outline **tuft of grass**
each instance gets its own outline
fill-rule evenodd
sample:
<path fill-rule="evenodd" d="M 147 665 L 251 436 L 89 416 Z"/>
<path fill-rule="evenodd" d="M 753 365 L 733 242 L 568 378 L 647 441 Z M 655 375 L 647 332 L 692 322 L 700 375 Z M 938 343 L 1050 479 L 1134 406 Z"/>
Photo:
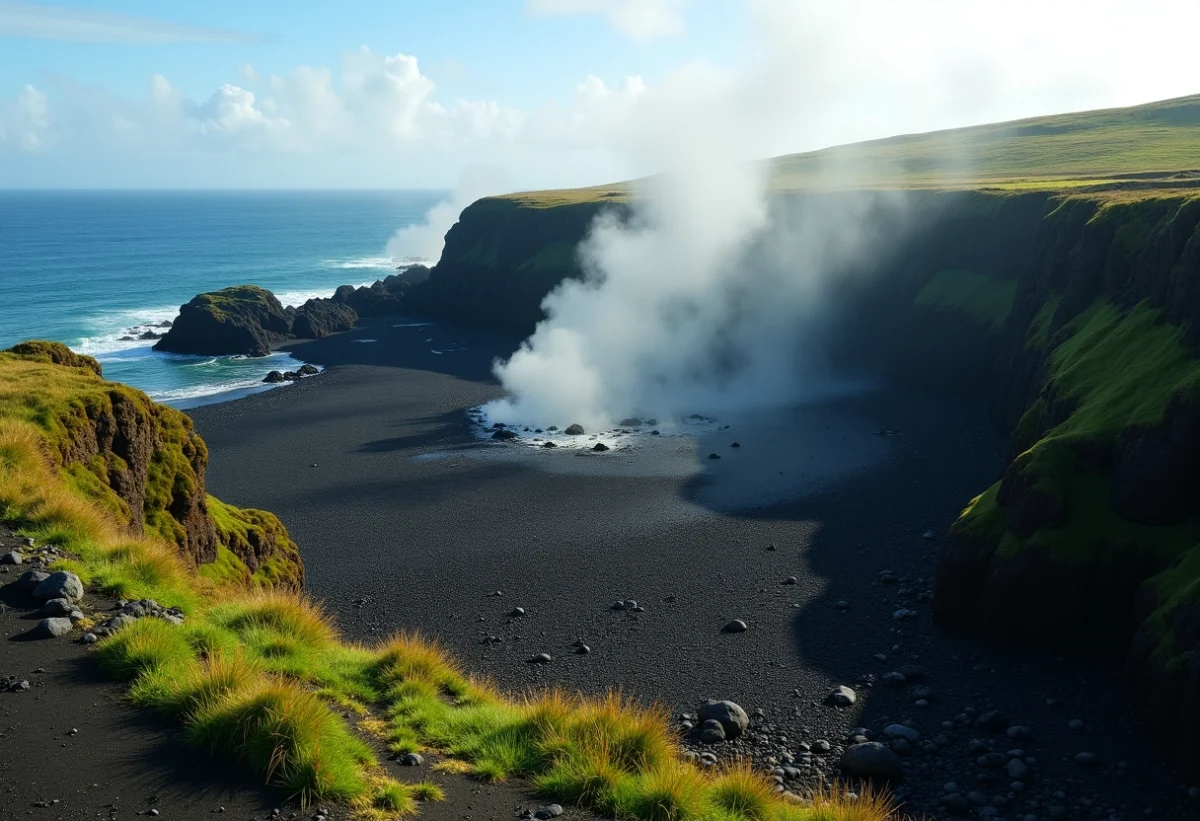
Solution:
<path fill-rule="evenodd" d="M 367 788 L 359 765 L 374 763 L 370 750 L 347 729 L 315 695 L 295 685 L 258 678 L 251 686 L 230 691 L 197 706 L 187 730 L 188 740 L 216 755 L 232 756 L 265 779 L 266 783 L 282 787 L 303 804 L 319 799 L 350 801 Z"/>
<path fill-rule="evenodd" d="M 710 806 L 706 798 L 706 781 L 697 769 L 678 762 L 667 765 L 619 782 L 611 797 L 611 811 L 618 817 L 626 817 L 644 821 L 683 821 L 702 818 L 708 813 Z"/>
<path fill-rule="evenodd" d="M 439 785 L 430 781 L 423 781 L 412 785 L 411 790 L 412 797 L 419 801 L 432 803 L 437 802 L 445 801 L 445 790 Z"/>
<path fill-rule="evenodd" d="M 752 772 L 749 768 L 742 766 L 724 773 L 708 787 L 707 798 L 715 806 L 725 812 L 749 821 L 765 821 L 770 815 L 777 801 L 774 789 L 761 774 Z"/>

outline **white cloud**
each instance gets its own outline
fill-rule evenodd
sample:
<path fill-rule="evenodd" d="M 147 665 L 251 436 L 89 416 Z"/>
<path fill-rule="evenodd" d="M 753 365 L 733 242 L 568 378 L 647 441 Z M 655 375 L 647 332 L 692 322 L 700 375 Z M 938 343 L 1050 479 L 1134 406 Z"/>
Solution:
<path fill-rule="evenodd" d="M 636 41 L 644 42 L 663 37 L 677 36 L 683 33 L 685 28 L 684 13 L 688 0 L 528 0 L 527 9 L 536 14 L 573 14 L 588 13 L 604 15 L 618 32 Z"/>
<path fill-rule="evenodd" d="M 259 36 L 223 29 L 188 26 L 167 21 L 73 7 L 13 2 L 0 2 L 0 36 L 82 42 L 127 43 L 216 42 L 228 43 L 261 40 Z"/>
<path fill-rule="evenodd" d="M 9 106 L 0 107 L 0 144 L 10 143 L 27 153 L 34 154 L 46 152 L 53 148 L 54 136 L 52 132 L 50 114 L 47 96 L 31 85 L 25 85 Z"/>

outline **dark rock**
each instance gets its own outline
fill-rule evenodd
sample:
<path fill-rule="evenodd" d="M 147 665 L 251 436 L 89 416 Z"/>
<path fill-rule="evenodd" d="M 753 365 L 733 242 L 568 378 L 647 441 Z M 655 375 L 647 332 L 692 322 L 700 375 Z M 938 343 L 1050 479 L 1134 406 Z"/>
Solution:
<path fill-rule="evenodd" d="M 41 620 L 33 630 L 32 633 L 36 638 L 47 638 L 60 637 L 68 634 L 72 628 L 72 621 L 67 618 L 55 617 Z"/>
<path fill-rule="evenodd" d="M 492 439 L 500 441 L 509 441 L 519 438 L 517 433 L 508 429 L 501 429 L 495 431 L 492 435 Z"/>
<path fill-rule="evenodd" d="M 700 740 L 706 743 L 719 743 L 726 740 L 727 736 L 722 723 L 716 720 L 710 719 L 702 722 L 700 730 Z"/>
<path fill-rule="evenodd" d="M 401 763 L 407 766 L 419 766 L 423 764 L 423 758 L 419 753 L 411 752 L 404 755 L 401 759 Z"/>
<path fill-rule="evenodd" d="M 561 805 L 557 804 L 549 804 L 540 808 L 534 813 L 534 817 L 540 821 L 548 821 L 549 819 L 556 818 L 564 813 Z"/>
<path fill-rule="evenodd" d="M 558 447 L 554 442 L 548 441 L 542 444 L 542 448 L 556 448 Z"/>
<path fill-rule="evenodd" d="M 50 574 L 46 572 L 38 570 L 27 570 L 18 579 L 16 584 L 19 588 L 32 593 L 44 580 L 48 579 Z"/>
<path fill-rule="evenodd" d="M 270 353 L 272 344 L 287 338 L 291 332 L 291 318 L 273 294 L 257 286 L 243 285 L 198 295 L 181 307 L 179 316 L 172 327 L 154 346 L 155 350 L 187 354 L 264 356 Z"/>
<path fill-rule="evenodd" d="M 602 443 L 598 442 L 592 447 L 592 451 L 599 452 L 605 452 L 611 449 L 608 446 Z"/>
<path fill-rule="evenodd" d="M 580 424 L 571 424 L 565 429 L 564 433 L 572 436 L 585 434 L 585 430 Z"/>
<path fill-rule="evenodd" d="M 21 553 L 14 551 L 10 551 L 0 556 L 0 565 L 19 565 L 23 563 L 24 559 Z"/>
<path fill-rule="evenodd" d="M 841 766 L 852 775 L 862 777 L 895 777 L 903 773 L 903 763 L 901 757 L 884 745 L 877 742 L 865 742 L 852 745 L 846 749 L 841 758 Z"/>
<path fill-rule="evenodd" d="M 333 303 L 349 307 L 360 317 L 371 317 L 387 315 L 401 312 L 403 305 L 402 289 L 390 290 L 381 279 L 370 286 L 355 287 L 348 285 L 339 287 L 331 299 Z"/>
<path fill-rule="evenodd" d="M 305 362 L 298 370 L 297 373 L 301 376 L 310 376 L 319 374 L 320 370 L 314 365 Z"/>
<path fill-rule="evenodd" d="M 331 299 L 310 299 L 297 309 L 292 319 L 291 333 L 296 337 L 308 339 L 322 338 L 331 334 L 348 330 L 354 327 L 359 317 L 355 309 L 348 304 L 337 302 Z"/>
<path fill-rule="evenodd" d="M 631 417 L 622 420 L 619 424 L 623 427 L 639 427 L 643 424 L 641 418 Z"/>
<path fill-rule="evenodd" d="M 837 685 L 826 697 L 826 702 L 834 706 L 850 706 L 856 703 L 857 695 L 853 689 L 844 685 Z"/>
<path fill-rule="evenodd" d="M 153 331 L 147 330 L 137 336 L 137 340 L 156 340 L 160 339 L 165 335 Z"/>
<path fill-rule="evenodd" d="M 46 579 L 41 581 L 33 591 L 33 597 L 44 600 L 49 599 L 62 598 L 74 601 L 80 599 L 84 593 L 82 582 L 76 574 L 64 571 L 58 571 L 50 574 Z"/>
<path fill-rule="evenodd" d="M 749 717 L 741 706 L 731 701 L 724 700 L 720 701 L 707 701 L 700 706 L 697 712 L 697 717 L 700 722 L 716 721 L 722 728 L 724 737 L 730 740 L 736 739 L 742 735 L 749 725 Z"/>
<path fill-rule="evenodd" d="M 539 653 L 528 659 L 528 663 L 535 664 L 546 664 L 550 663 L 554 660 L 551 655 L 547 653 Z"/>
<path fill-rule="evenodd" d="M 711 460 L 716 460 L 721 459 L 720 455 L 714 452 L 715 453 L 710 453 L 708 457 L 707 458 Z"/>
<path fill-rule="evenodd" d="M 51 616 L 63 616 L 68 614 L 75 608 L 70 599 L 64 598 L 53 598 L 45 602 L 39 611 L 42 615 Z"/>
<path fill-rule="evenodd" d="M 744 632 L 749 628 L 745 621 L 738 619 L 733 619 L 725 624 L 722 628 L 722 632 L 727 633 L 739 633 Z"/>
<path fill-rule="evenodd" d="M 283 373 L 277 370 L 272 370 L 264 377 L 263 382 L 270 384 L 276 384 L 284 382 L 285 378 Z"/>

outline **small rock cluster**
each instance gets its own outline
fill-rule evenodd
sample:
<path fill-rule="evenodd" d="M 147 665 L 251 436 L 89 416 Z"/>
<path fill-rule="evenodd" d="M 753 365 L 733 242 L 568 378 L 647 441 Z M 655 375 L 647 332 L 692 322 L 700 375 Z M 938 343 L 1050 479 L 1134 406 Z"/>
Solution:
<path fill-rule="evenodd" d="M 184 614 L 177 608 L 164 608 L 151 598 L 133 601 L 123 601 L 119 603 L 119 610 L 103 624 L 94 628 L 83 636 L 84 643 L 92 643 L 102 637 L 114 634 L 139 619 L 145 617 L 155 617 L 177 626 L 182 625 L 184 621 Z"/>

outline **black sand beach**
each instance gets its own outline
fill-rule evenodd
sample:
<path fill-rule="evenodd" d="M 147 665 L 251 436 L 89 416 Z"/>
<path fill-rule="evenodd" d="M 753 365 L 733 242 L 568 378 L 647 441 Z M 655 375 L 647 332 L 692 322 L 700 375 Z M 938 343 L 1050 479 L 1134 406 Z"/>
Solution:
<path fill-rule="evenodd" d="M 517 341 L 444 326 L 393 327 L 402 321 L 382 318 L 341 336 L 289 346 L 302 359 L 329 367 L 324 374 L 277 390 L 189 411 L 210 448 L 209 491 L 234 504 L 269 509 L 279 515 L 303 549 L 309 593 L 324 601 L 350 636 L 367 640 L 404 628 L 437 637 L 471 671 L 514 691 L 551 684 L 592 693 L 612 688 L 683 713 L 705 698 L 729 698 L 762 715 L 757 736 L 762 747 L 725 745 L 714 753 L 764 758 L 822 738 L 840 746 L 850 729 L 908 720 L 939 747 L 916 756 L 899 794 L 910 812 L 936 815 L 946 781 L 985 796 L 1003 817 L 1085 817 L 1173 815 L 1196 805 L 1151 752 L 1110 659 L 1009 650 L 933 627 L 928 602 L 939 539 L 960 508 L 999 474 L 1003 444 L 980 405 L 886 388 L 796 409 L 785 424 L 749 426 L 601 454 L 527 449 L 476 440 L 465 412 L 500 393 L 489 373 L 492 357 L 510 352 Z M 1033 737 L 1018 742 L 1037 766 L 1020 792 L 980 769 L 968 743 L 977 737 L 1001 752 L 1019 744 L 955 719 L 967 711 L 1003 710 L 1010 724 L 1031 727 Z M 916 706 L 908 685 L 889 686 L 881 677 L 907 663 L 924 667 L 929 706 Z M 845 712 L 819 703 L 837 683 L 855 687 L 860 701 Z M 735 617 L 749 623 L 745 633 L 723 634 L 721 626 Z M 1084 751 L 1099 755 L 1100 767 L 1081 768 L 1074 757 Z M 644 612 L 613 611 L 614 600 L 636 599 Z M 586 656 L 571 652 L 578 637 L 592 649 Z M 538 652 L 552 655 L 550 664 L 527 663 Z M 891 570 L 898 584 L 879 582 L 883 570 Z M 916 611 L 910 620 L 893 618 L 900 608 Z M 1085 722 L 1084 732 L 1068 731 L 1072 718 Z M 466 348 L 437 355 L 454 342 Z M 824 769 L 837 774 L 835 754 Z"/>

